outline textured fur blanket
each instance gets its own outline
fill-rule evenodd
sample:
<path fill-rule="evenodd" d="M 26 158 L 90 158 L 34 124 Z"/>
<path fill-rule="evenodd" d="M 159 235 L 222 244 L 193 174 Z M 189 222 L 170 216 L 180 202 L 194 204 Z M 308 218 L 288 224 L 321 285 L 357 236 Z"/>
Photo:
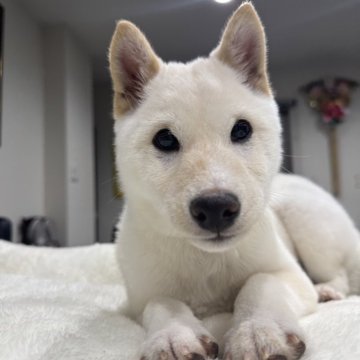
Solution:
<path fill-rule="evenodd" d="M 87 247 L 61 249 L 33 248 L 0 241 L 0 360 L 86 360 L 133 360 L 138 347 L 145 335 L 142 328 L 122 314 L 126 301 L 126 295 L 115 259 L 114 245 L 95 245 Z M 353 297 L 345 300 L 320 305 L 318 312 L 303 319 L 302 323 L 306 333 L 308 349 L 303 360 L 360 360 L 360 298 Z"/>

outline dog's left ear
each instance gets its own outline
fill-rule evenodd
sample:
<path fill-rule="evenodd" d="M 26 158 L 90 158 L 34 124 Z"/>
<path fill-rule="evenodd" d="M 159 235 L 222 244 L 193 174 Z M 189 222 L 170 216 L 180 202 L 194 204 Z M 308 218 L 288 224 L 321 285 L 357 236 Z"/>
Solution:
<path fill-rule="evenodd" d="M 265 33 L 260 19 L 256 11 L 250 2 L 245 2 L 237 9 L 228 22 L 219 45 L 212 54 L 225 63 L 240 73 L 244 78 L 245 82 L 252 88 L 268 95 L 272 95 L 270 84 L 268 79 L 267 68 L 266 41 Z"/>

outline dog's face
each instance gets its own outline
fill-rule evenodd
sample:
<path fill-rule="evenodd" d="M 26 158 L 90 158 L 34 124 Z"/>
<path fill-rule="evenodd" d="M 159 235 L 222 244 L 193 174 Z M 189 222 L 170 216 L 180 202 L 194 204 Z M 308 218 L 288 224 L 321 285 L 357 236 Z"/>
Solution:
<path fill-rule="evenodd" d="M 173 235 L 187 239 L 196 246 L 208 251 L 221 251 L 230 247 L 259 219 L 267 202 L 270 184 L 279 167 L 281 159 L 280 123 L 277 109 L 267 80 L 265 38 L 261 24 L 253 8 L 249 3 L 245 3 L 234 13 L 227 26 L 219 45 L 208 58 L 196 60 L 187 64 L 171 63 L 165 64 L 156 56 L 143 35 L 135 26 L 127 22 L 119 22 L 110 47 L 110 66 L 114 89 L 115 138 L 117 165 L 129 209 L 171 238 Z"/>

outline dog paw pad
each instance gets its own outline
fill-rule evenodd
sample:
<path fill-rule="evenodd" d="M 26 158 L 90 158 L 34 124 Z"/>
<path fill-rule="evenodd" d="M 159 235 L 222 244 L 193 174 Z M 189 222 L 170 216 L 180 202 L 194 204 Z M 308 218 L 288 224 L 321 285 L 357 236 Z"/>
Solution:
<path fill-rule="evenodd" d="M 205 350 L 207 355 L 212 359 L 216 359 L 218 355 L 219 351 L 219 347 L 218 344 L 213 341 L 207 336 L 203 336 L 199 339 L 202 345 Z"/>
<path fill-rule="evenodd" d="M 306 350 L 306 346 L 305 344 L 297 335 L 293 334 L 287 334 L 287 342 L 294 350 L 297 356 L 299 357 L 304 354 L 304 353 Z"/>

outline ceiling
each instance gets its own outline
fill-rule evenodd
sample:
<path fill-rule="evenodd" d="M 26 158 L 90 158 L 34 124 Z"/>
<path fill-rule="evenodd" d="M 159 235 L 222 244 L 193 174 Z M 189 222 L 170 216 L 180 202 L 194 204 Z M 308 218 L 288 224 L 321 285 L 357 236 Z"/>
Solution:
<path fill-rule="evenodd" d="M 107 79 L 107 48 L 117 19 L 127 19 L 136 23 L 146 34 L 158 54 L 165 60 L 187 61 L 195 57 L 208 54 L 217 42 L 226 19 L 241 2 L 237 0 L 225 5 L 218 4 L 211 0 L 20 0 L 28 9 L 43 24 L 65 24 L 82 43 L 92 57 L 96 79 Z M 326 61 L 330 58 L 340 59 L 345 58 L 360 62 L 360 0 L 253 0 L 255 5 L 265 25 L 270 49 L 269 55 L 270 65 L 274 67 L 285 64 L 309 61 Z"/>

